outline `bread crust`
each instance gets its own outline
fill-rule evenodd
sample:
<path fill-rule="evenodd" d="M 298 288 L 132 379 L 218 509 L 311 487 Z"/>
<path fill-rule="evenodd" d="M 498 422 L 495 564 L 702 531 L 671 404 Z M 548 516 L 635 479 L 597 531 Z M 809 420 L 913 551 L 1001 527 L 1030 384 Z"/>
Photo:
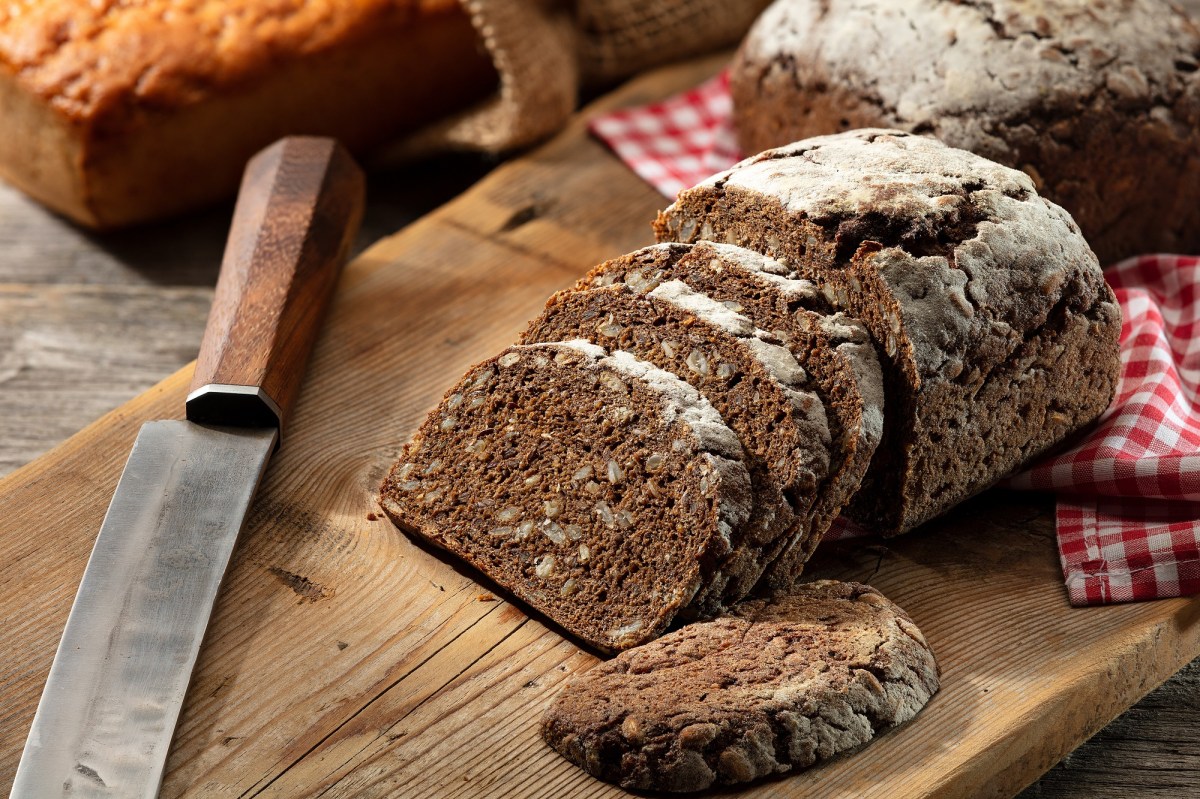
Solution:
<path fill-rule="evenodd" d="M 112 228 L 177 213 L 231 195 L 246 159 L 275 138 L 294 133 L 334 136 L 360 154 L 484 95 L 496 78 L 467 16 L 453 0 L 395 0 L 253 3 L 242 0 L 197 0 L 184 4 L 150 1 L 138 4 L 40 3 L 9 4 L 0 14 L 0 102 L 8 134 L 0 143 L 0 175 L 49 207 L 91 228 Z"/>
<path fill-rule="evenodd" d="M 568 681 L 542 718 L 542 737 L 563 756 L 595 776 L 630 790 L 698 791 L 717 785 L 732 785 L 805 768 L 870 742 L 878 733 L 912 719 L 939 688 L 938 668 L 923 634 L 905 613 L 874 589 L 863 584 L 823 581 L 805 584 L 772 599 L 744 603 L 724 618 L 689 626 L 598 665 Z"/>
<path fill-rule="evenodd" d="M 831 310 L 813 282 L 788 278 L 789 268 L 753 251 L 727 244 L 704 242 L 694 244 L 666 243 L 648 247 L 598 265 L 575 286 L 576 291 L 620 282 L 643 294 L 665 281 L 677 280 L 737 310 L 761 329 L 771 331 L 792 353 L 811 378 L 811 385 L 825 406 L 831 439 L 830 468 L 805 519 L 791 538 L 779 542 L 775 552 L 770 553 L 760 587 L 785 588 L 797 582 L 809 557 L 833 522 L 857 490 L 882 434 L 884 401 L 880 364 L 867 330 L 856 321 Z"/>
<path fill-rule="evenodd" d="M 750 484 L 737 438 L 707 401 L 680 379 L 624 352 L 611 352 L 580 340 L 514 346 L 472 368 L 450 391 L 409 442 L 381 488 L 381 506 L 399 527 L 461 558 L 584 642 L 606 652 L 624 649 L 660 635 L 697 592 L 718 576 L 721 559 L 728 553 L 732 532 L 750 513 Z"/>
<path fill-rule="evenodd" d="M 864 127 L 896 128 L 928 135 L 1028 173 L 1040 194 L 1068 209 L 1104 265 L 1143 252 L 1194 252 L 1200 247 L 1200 30 L 1193 19 L 1163 0 L 1142 0 L 1105 4 L 1055 0 L 997 0 L 993 2 L 953 2 L 947 0 L 778 0 L 758 21 L 741 47 L 730 75 L 736 122 L 743 152 L 752 153 L 813 136 Z"/>
<path fill-rule="evenodd" d="M 884 364 L 887 399 L 884 437 L 851 512 L 856 520 L 887 535 L 909 530 L 998 481 L 1097 418 L 1112 400 L 1119 371 L 1120 310 L 1091 250 L 1066 211 L 1038 196 L 1029 176 L 932 139 L 898 131 L 868 129 L 810 139 L 759 154 L 685 192 L 657 218 L 659 240 L 718 239 L 767 254 L 818 285 L 830 303 L 863 321 L 877 343 Z"/>

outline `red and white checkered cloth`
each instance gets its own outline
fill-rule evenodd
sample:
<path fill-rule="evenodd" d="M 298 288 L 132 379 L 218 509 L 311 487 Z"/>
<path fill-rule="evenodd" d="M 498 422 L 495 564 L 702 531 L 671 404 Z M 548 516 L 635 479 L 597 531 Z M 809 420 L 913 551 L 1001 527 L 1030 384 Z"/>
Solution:
<path fill-rule="evenodd" d="M 1200 337 L 1200 257 L 1151 255 L 1124 261 L 1105 271 L 1124 312 L 1121 340 L 1122 373 L 1114 403 L 1082 442 L 1063 454 L 1045 460 L 1007 481 L 1010 487 L 1056 491 L 1058 546 L 1071 603 L 1085 605 L 1164 598 L 1200 593 Z M 589 128 L 633 170 L 672 200 L 678 192 L 735 163 L 740 158 L 733 133 L 727 75 L 722 74 L 697 88 L 659 103 L 593 117 Z M 856 529 L 844 522 L 829 538 L 852 537 Z"/>

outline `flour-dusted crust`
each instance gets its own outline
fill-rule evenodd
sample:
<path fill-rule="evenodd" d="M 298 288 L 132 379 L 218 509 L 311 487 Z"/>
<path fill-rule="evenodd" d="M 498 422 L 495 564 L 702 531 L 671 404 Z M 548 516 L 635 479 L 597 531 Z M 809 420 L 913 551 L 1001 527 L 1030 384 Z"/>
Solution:
<path fill-rule="evenodd" d="M 569 681 L 545 713 L 542 723 L 542 736 L 557 752 L 597 777 L 630 789 L 690 791 L 740 783 L 807 767 L 868 743 L 881 731 L 911 720 L 939 689 L 938 669 L 924 636 L 904 612 L 868 585 L 823 581 L 802 585 L 774 599 L 744 603 L 727 617 L 686 627 L 601 664 Z"/>
<path fill-rule="evenodd" d="M 1095 258 L 1068 213 L 1038 196 L 1029 176 L 924 136 L 870 129 L 806 140 L 757 155 L 683 193 L 655 222 L 659 240 L 717 239 L 762 252 L 817 284 L 827 301 L 864 321 L 884 356 L 888 398 L 884 438 L 853 511 L 857 519 L 888 534 L 908 530 L 999 479 L 1096 418 L 1111 401 L 1118 372 L 1119 309 Z"/>
<path fill-rule="evenodd" d="M 718 576 L 704 584 L 685 613 L 687 617 L 711 616 L 750 593 L 779 546 L 804 529 L 820 487 L 829 474 L 833 443 L 824 406 L 807 373 L 779 340 L 733 309 L 677 281 L 663 281 L 641 294 L 625 284 L 560 292 L 550 299 L 544 312 L 530 323 L 521 340 L 528 342 L 584 337 L 613 349 L 622 349 L 682 377 L 704 395 L 738 436 L 745 453 L 754 495 L 753 512 L 743 527 L 735 531 L 729 555 L 721 563 Z"/>
<path fill-rule="evenodd" d="M 739 441 L 710 403 L 686 382 L 625 352 L 609 352 L 584 340 L 511 347 L 471 369 L 427 418 L 385 480 L 381 490 L 381 506 L 400 527 L 460 557 L 583 641 L 610 652 L 656 638 L 714 577 L 730 550 L 733 531 L 742 527 L 750 512 L 750 485 Z"/>
<path fill-rule="evenodd" d="M 731 74 L 739 136 L 747 153 L 817 135 L 858 127 L 894 127 L 937 137 L 950 144 L 1026 171 L 1044 196 L 1067 207 L 1104 263 L 1148 251 L 1195 251 L 1200 243 L 1200 35 L 1195 20 L 1163 0 L 1125 0 L 1100 4 L 1084 0 L 997 0 L 977 3 L 948 0 L 779 0 L 764 13 L 744 43 Z"/>
<path fill-rule="evenodd" d="M 884 402 L 880 365 L 868 332 L 858 321 L 829 309 L 817 286 L 810 281 L 792 278 L 786 266 L 758 253 L 730 244 L 703 242 L 694 245 L 664 242 L 600 264 L 576 285 L 579 289 L 621 283 L 640 293 L 652 292 L 665 281 L 680 281 L 742 315 L 780 340 L 812 378 L 812 385 L 824 404 L 832 441 L 830 469 L 803 524 L 768 557 L 770 564 L 764 574 L 764 585 L 774 588 L 791 586 L 803 572 L 803 566 L 835 518 L 858 489 L 864 473 L 882 435 Z"/>

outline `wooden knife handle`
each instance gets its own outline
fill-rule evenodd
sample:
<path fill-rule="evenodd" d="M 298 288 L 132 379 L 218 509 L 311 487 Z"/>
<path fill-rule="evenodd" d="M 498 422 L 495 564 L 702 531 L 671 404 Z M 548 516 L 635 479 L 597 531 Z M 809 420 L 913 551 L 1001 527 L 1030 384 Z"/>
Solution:
<path fill-rule="evenodd" d="M 186 407 L 189 421 L 226 426 L 282 426 L 294 405 L 306 365 L 339 274 L 358 229 L 364 206 L 364 177 L 350 155 L 332 138 L 288 137 L 262 150 L 247 163 Z"/>

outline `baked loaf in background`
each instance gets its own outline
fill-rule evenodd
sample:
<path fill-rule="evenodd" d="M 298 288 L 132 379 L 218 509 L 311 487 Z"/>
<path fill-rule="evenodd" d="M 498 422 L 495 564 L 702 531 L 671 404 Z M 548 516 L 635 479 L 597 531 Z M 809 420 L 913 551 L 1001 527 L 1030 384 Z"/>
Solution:
<path fill-rule="evenodd" d="M 744 603 L 726 617 L 686 627 L 601 664 L 569 680 L 542 717 L 542 736 L 557 752 L 595 776 L 631 790 L 696 791 L 804 769 L 870 742 L 878 733 L 912 719 L 939 688 L 938 668 L 923 634 L 904 612 L 874 589 L 860 584 L 820 580 L 771 599 Z"/>
<path fill-rule="evenodd" d="M 89 227 L 109 228 L 173 214 L 233 194 L 248 156 L 284 134 L 333 135 L 357 153 L 366 151 L 485 95 L 496 84 L 495 72 L 458 0 L 184 0 L 136 0 L 120 3 L 17 1 L 0 5 L 0 113 L 5 135 L 0 138 L 0 175 L 49 207 Z"/>
<path fill-rule="evenodd" d="M 1069 210 L 1104 265 L 1141 252 L 1200 252 L 1200 32 L 1194 19 L 1164 0 L 1123 0 L 1101 4 L 1084 0 L 997 0 L 981 4 L 942 0 L 777 0 L 758 20 L 741 47 L 730 73 L 736 123 L 743 152 L 752 153 L 813 136 L 854 128 L 889 127 L 935 136 L 949 144 L 1027 172 L 1039 193 Z"/>
<path fill-rule="evenodd" d="M 884 534 L 904 533 L 990 486 L 1096 419 L 1112 400 L 1119 372 L 1120 309 L 1093 253 L 1068 213 L 1039 196 L 1029 176 L 925 136 L 870 129 L 810 139 L 754 156 L 682 193 L 654 224 L 660 241 L 719 240 L 764 253 L 816 284 L 827 302 L 864 322 L 883 358 L 887 402 L 883 439 L 861 489 L 848 511 L 855 520 Z"/>

